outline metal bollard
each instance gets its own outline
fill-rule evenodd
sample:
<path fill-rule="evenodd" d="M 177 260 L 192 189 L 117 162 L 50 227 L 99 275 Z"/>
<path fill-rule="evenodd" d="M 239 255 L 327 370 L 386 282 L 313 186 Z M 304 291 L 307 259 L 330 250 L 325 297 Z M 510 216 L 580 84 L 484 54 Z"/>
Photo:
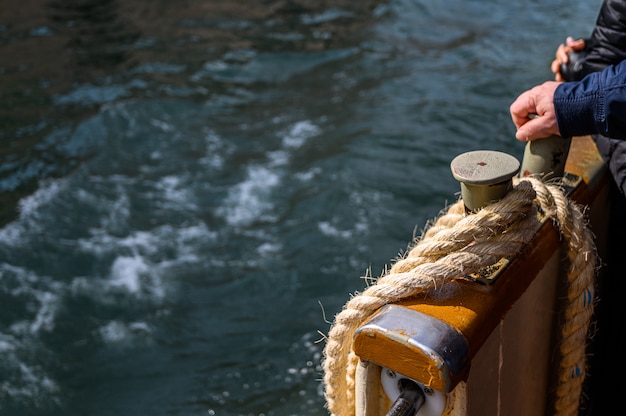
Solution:
<path fill-rule="evenodd" d="M 506 195 L 512 187 L 512 178 L 520 171 L 520 163 L 516 158 L 508 154 L 496 151 L 479 150 L 461 154 L 452 160 L 451 165 L 452 174 L 461 184 L 462 198 L 467 211 L 476 211 L 491 203 L 500 199 Z"/>
<path fill-rule="evenodd" d="M 555 135 L 540 139 L 531 141 L 526 144 L 520 172 L 520 177 L 525 177 L 534 176 L 545 181 L 556 179 L 563 177 L 565 166 L 569 152 L 571 142 L 571 138 L 565 138 Z M 535 118 L 539 116 L 530 114 L 529 118 Z"/>
<path fill-rule="evenodd" d="M 520 172 L 520 177 L 536 176 L 545 181 L 561 178 L 564 174 L 564 170 L 571 142 L 571 138 L 563 138 L 559 136 L 551 136 L 547 138 L 535 140 L 527 143 L 525 149 Z"/>

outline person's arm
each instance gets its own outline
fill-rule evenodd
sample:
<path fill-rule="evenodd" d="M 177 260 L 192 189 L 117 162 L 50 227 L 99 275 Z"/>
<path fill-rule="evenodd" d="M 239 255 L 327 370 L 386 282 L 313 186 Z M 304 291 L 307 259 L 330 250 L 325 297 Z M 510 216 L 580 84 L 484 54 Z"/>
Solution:
<path fill-rule="evenodd" d="M 602 71 L 590 74 L 579 82 L 561 83 L 555 91 L 553 100 L 558 128 L 561 136 L 568 137 L 598 133 L 617 139 L 626 139 L 626 61 L 622 61 L 619 65 L 609 67 Z"/>
<path fill-rule="evenodd" d="M 522 141 L 528 141 L 546 137 L 555 134 L 568 137 L 599 133 L 618 139 L 626 139 L 626 60 L 617 65 L 609 67 L 602 71 L 589 74 L 582 81 L 561 83 L 548 81 L 522 93 L 510 106 L 511 117 L 517 129 L 516 138 Z"/>

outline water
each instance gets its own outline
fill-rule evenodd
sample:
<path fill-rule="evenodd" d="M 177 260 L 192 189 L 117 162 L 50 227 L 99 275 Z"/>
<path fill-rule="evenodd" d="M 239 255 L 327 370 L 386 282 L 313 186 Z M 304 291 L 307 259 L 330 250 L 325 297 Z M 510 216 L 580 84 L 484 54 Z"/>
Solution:
<path fill-rule="evenodd" d="M 219 415 L 325 415 L 320 363 L 323 334 L 350 294 L 365 287 L 364 275 L 378 276 L 440 210 L 457 198 L 458 186 L 449 172 L 449 162 L 461 152 L 480 149 L 501 150 L 522 158 L 523 144 L 516 142 L 507 107 L 519 92 L 550 77 L 549 66 L 556 47 L 567 35 L 586 36 L 591 30 L 601 1 L 424 0 L 420 1 L 254 2 L 241 7 L 225 1 L 151 2 L 147 1 L 5 1 L 0 22 L 0 197 L 0 415 Z"/>

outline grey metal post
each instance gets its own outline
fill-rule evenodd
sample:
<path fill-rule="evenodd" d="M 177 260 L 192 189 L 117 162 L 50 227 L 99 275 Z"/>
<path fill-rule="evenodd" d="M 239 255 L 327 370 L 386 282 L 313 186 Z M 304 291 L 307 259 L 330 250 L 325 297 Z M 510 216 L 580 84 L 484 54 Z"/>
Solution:
<path fill-rule="evenodd" d="M 564 170 L 571 142 L 571 138 L 564 138 L 554 135 L 546 138 L 534 140 L 527 143 L 525 149 L 520 172 L 520 177 L 536 176 L 545 181 L 557 178 L 561 178 L 564 174 Z"/>
<path fill-rule="evenodd" d="M 453 177 L 461 183 L 461 192 L 465 207 L 469 211 L 476 211 L 491 203 L 503 198 L 512 187 L 512 178 L 520 171 L 520 163 L 516 158 L 503 152 L 483 150 L 465 152 L 453 159 L 451 163 Z"/>

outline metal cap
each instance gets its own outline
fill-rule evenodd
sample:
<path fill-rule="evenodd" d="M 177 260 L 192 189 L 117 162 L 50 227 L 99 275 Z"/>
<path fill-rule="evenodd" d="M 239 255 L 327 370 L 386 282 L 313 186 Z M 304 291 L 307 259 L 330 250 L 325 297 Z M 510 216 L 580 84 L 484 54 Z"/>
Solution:
<path fill-rule="evenodd" d="M 454 178 L 461 183 L 462 198 L 467 209 L 471 211 L 477 210 L 489 204 L 502 198 L 512 188 L 512 178 L 520 171 L 520 162 L 514 157 L 503 152 L 483 150 L 462 153 L 451 161 L 451 170 Z"/>

